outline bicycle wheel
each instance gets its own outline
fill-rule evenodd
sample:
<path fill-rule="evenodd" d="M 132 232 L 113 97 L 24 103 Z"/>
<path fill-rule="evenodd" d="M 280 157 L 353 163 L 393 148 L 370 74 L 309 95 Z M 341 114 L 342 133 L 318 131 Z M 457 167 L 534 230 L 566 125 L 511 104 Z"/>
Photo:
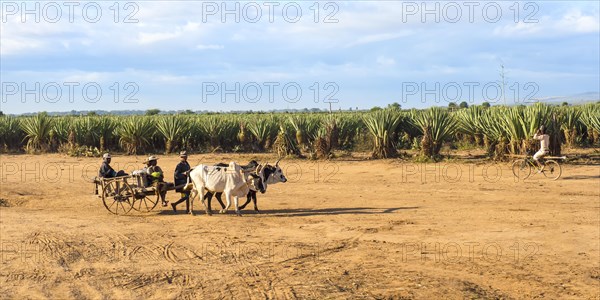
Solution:
<path fill-rule="evenodd" d="M 555 181 L 557 179 L 561 176 L 562 172 L 562 168 L 559 163 L 553 160 L 549 160 L 545 162 L 545 164 L 544 168 L 542 172 L 545 176 L 545 177 Z"/>
<path fill-rule="evenodd" d="M 512 171 L 515 177 L 522 180 L 527 179 L 531 174 L 531 166 L 527 161 L 526 159 L 518 159 L 513 162 L 512 167 Z"/>

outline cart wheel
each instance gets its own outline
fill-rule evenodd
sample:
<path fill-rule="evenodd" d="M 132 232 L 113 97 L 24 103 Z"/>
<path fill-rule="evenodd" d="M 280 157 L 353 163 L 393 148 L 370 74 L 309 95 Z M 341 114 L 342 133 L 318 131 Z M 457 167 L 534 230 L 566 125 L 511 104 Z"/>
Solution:
<path fill-rule="evenodd" d="M 125 181 L 114 180 L 106 183 L 103 190 L 103 203 L 107 210 L 114 214 L 119 215 L 123 215 L 128 213 L 132 209 L 131 198 L 133 194 L 133 190 Z"/>
<path fill-rule="evenodd" d="M 147 194 L 143 192 L 139 192 L 135 194 L 132 206 L 133 209 L 140 212 L 148 212 L 153 210 L 156 206 L 159 200 L 159 196 L 156 196 L 155 200 L 151 197 L 156 195 L 154 194 Z"/>

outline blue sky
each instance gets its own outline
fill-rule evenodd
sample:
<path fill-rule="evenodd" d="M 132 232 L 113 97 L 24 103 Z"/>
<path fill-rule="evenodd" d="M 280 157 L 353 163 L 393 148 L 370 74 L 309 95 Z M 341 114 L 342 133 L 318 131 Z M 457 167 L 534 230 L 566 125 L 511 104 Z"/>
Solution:
<path fill-rule="evenodd" d="M 463 2 L 414 2 L 374 1 L 302 2 L 239 2 L 159 1 L 122 2 L 116 8 L 113 2 L 97 2 L 101 15 L 94 24 L 95 8 L 82 9 L 86 1 L 74 7 L 72 12 L 60 1 L 61 16 L 56 14 L 57 8 L 44 2 L 26 2 L 26 8 L 36 11 L 38 4 L 39 23 L 31 13 L 23 21 L 21 2 L 2 3 L 2 16 L 0 40 L 2 94 L 1 110 L 7 113 L 44 111 L 148 109 L 175 110 L 263 110 L 289 108 L 329 108 L 328 99 L 333 99 L 333 109 L 368 108 L 399 101 L 404 107 L 423 107 L 447 104 L 448 98 L 480 103 L 485 100 L 502 101 L 498 94 L 500 64 L 506 65 L 505 95 L 508 103 L 600 92 L 600 23 L 598 2 L 555 1 L 537 2 L 478 2 L 470 8 Z M 223 15 L 222 5 L 240 15 L 237 23 L 233 14 Z M 253 24 L 259 8 L 263 15 Z M 128 14 L 132 14 L 131 23 L 123 22 Z M 81 96 L 87 83 L 87 98 Z M 273 19 L 269 21 L 269 11 L 273 7 Z M 423 15 L 424 8 L 434 12 Z M 101 90 L 102 96 L 97 98 L 96 90 Z"/>

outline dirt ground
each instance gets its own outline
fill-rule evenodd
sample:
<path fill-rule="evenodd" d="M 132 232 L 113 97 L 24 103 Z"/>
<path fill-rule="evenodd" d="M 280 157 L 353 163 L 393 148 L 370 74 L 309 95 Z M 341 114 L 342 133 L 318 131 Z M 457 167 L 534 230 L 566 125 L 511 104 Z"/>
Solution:
<path fill-rule="evenodd" d="M 289 181 L 269 186 L 266 193 L 258 195 L 259 215 L 249 205 L 238 218 L 231 209 L 226 215 L 205 216 L 201 202 L 196 202 L 196 217 L 159 206 L 149 214 L 111 215 L 93 194 L 91 180 L 102 161 L 98 158 L 74 158 L 56 155 L 1 155 L 0 220 L 1 263 L 0 272 L 0 299 L 216 299 L 441 299 L 600 299 L 600 165 L 565 164 L 561 180 L 549 181 L 539 174 L 526 181 L 515 180 L 507 163 L 471 162 L 428 164 L 409 163 L 398 160 L 369 160 L 348 158 L 330 161 L 285 160 L 281 162 Z M 244 163 L 253 158 L 273 161 L 273 155 L 210 154 L 190 156 L 190 164 L 236 161 Z M 130 171 L 141 166 L 144 156 L 114 156 L 112 166 Z M 160 156 L 159 163 L 170 181 L 178 158 L 174 156 Z M 166 198 L 172 202 L 178 199 L 178 193 L 170 192 Z"/>

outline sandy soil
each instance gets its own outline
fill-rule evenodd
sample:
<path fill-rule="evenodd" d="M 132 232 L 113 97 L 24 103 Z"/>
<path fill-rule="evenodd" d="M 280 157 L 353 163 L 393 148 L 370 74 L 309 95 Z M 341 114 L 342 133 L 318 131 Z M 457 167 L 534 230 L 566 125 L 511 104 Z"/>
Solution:
<path fill-rule="evenodd" d="M 89 178 L 94 176 L 100 163 L 99 158 L 72 158 L 59 155 L 1 155 L 0 230 L 2 257 L 0 271 L 0 299 L 70 298 L 79 299 L 322 299 L 326 298 L 457 299 L 600 299 L 600 165 L 565 165 L 562 179 L 552 182 L 538 175 L 527 181 L 515 181 L 508 164 L 475 163 L 417 164 L 391 160 L 372 161 L 345 159 L 330 162 L 294 160 L 282 161 L 290 182 L 269 186 L 266 194 L 258 196 L 259 215 L 249 206 L 239 218 L 231 210 L 225 215 L 204 216 L 200 202 L 196 202 L 197 216 L 191 216 L 158 207 L 148 214 L 132 213 L 127 216 L 111 215 L 93 194 Z M 267 159 L 273 156 L 216 154 L 190 156 L 191 164 L 235 160 L 243 163 L 252 158 Z M 130 171 L 142 165 L 143 157 L 115 156 L 112 165 Z M 161 156 L 159 163 L 170 179 L 178 158 Z M 169 201 L 177 200 L 178 194 L 172 192 L 167 195 Z"/>

